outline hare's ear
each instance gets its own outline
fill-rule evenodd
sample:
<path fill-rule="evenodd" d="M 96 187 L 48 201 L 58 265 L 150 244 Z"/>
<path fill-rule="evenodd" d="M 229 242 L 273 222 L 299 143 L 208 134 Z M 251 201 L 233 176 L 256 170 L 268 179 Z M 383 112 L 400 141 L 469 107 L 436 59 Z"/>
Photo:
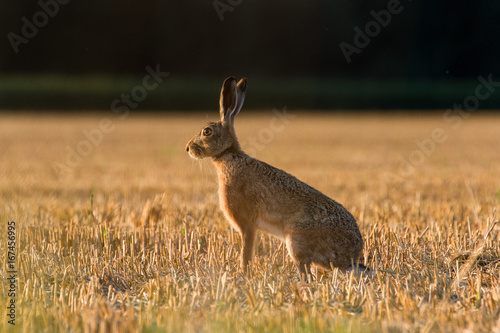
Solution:
<path fill-rule="evenodd" d="M 237 103 L 234 111 L 231 116 L 232 116 L 234 122 L 234 117 L 239 113 L 243 105 L 245 98 L 246 89 L 247 85 L 247 78 L 242 78 L 238 83 L 236 88 L 237 94 Z"/>
<path fill-rule="evenodd" d="M 236 79 L 233 77 L 228 77 L 224 82 L 221 90 L 220 101 L 220 115 L 221 121 L 226 123 L 231 124 L 231 119 L 235 119 L 231 115 L 235 109 L 237 101 L 236 84 Z"/>

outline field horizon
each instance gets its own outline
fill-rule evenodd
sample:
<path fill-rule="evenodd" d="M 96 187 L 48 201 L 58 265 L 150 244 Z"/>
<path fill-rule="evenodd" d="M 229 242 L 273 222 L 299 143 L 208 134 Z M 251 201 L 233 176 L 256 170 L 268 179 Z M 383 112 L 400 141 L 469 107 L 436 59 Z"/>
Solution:
<path fill-rule="evenodd" d="M 0 114 L 0 193 L 0 216 L 5 229 L 0 244 L 3 278 L 0 306 L 6 312 L 10 301 L 15 300 L 15 325 L 9 324 L 5 314 L 0 324 L 0 331 L 83 332 L 255 332 L 500 332 L 500 227 L 497 211 L 500 206 L 500 147 L 498 139 L 500 115 L 475 113 L 464 116 L 446 114 L 445 110 L 423 115 L 369 113 L 352 115 L 347 112 L 331 114 L 281 109 L 266 112 L 244 111 L 235 120 L 236 133 L 245 152 L 290 173 L 342 204 L 355 216 L 366 244 L 361 262 L 379 272 L 372 276 L 347 274 L 337 270 L 316 274 L 310 283 L 301 282 L 283 243 L 265 234 L 260 233 L 249 277 L 239 271 L 240 238 L 225 219 L 218 205 L 216 172 L 209 160 L 195 161 L 185 151 L 186 142 L 207 122 L 218 119 L 218 112 L 153 114 L 113 113 L 77 114 Z M 10 261 L 14 261 L 17 277 L 12 297 L 7 279 Z M 10 260 L 7 237 L 15 230 L 15 257 Z M 9 229 L 9 221 L 15 221 L 15 229 Z"/>

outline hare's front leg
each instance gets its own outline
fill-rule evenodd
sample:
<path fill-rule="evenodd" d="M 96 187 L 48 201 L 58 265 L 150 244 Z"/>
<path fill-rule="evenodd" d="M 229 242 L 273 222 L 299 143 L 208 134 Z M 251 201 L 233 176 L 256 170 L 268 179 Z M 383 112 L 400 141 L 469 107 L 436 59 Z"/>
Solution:
<path fill-rule="evenodd" d="M 252 259 L 254 254 L 254 248 L 256 236 L 256 230 L 252 229 L 241 230 L 242 242 L 241 264 L 241 268 L 245 274 L 246 272 L 247 274 L 248 264 Z"/>

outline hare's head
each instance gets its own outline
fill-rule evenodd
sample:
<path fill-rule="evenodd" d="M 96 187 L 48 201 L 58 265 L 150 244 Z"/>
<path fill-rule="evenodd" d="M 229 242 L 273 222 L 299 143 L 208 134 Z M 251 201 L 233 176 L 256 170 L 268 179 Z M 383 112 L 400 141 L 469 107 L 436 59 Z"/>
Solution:
<path fill-rule="evenodd" d="M 234 77 L 229 77 L 224 81 L 221 92 L 220 99 L 220 120 L 216 122 L 210 122 L 187 143 L 186 150 L 190 156 L 197 159 L 201 159 L 205 157 L 212 157 L 216 158 L 221 156 L 227 151 L 232 150 L 241 151 L 234 129 L 234 118 L 240 111 L 244 101 L 246 88 L 247 78 L 242 78 L 238 83 Z"/>

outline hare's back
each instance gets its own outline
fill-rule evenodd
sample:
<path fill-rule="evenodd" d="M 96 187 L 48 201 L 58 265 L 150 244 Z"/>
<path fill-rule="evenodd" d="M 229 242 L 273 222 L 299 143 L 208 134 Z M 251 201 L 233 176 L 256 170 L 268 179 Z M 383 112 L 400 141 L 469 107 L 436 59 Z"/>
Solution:
<path fill-rule="evenodd" d="M 302 216 L 326 223 L 332 223 L 327 221 L 338 220 L 347 223 L 356 223 L 354 217 L 339 203 L 335 201 L 316 189 L 284 171 L 261 161 L 253 160 L 255 164 L 252 168 L 256 174 L 255 179 L 260 179 L 262 186 L 268 197 L 274 202 L 279 202 L 279 204 L 293 211 L 289 213 L 300 211 Z"/>

